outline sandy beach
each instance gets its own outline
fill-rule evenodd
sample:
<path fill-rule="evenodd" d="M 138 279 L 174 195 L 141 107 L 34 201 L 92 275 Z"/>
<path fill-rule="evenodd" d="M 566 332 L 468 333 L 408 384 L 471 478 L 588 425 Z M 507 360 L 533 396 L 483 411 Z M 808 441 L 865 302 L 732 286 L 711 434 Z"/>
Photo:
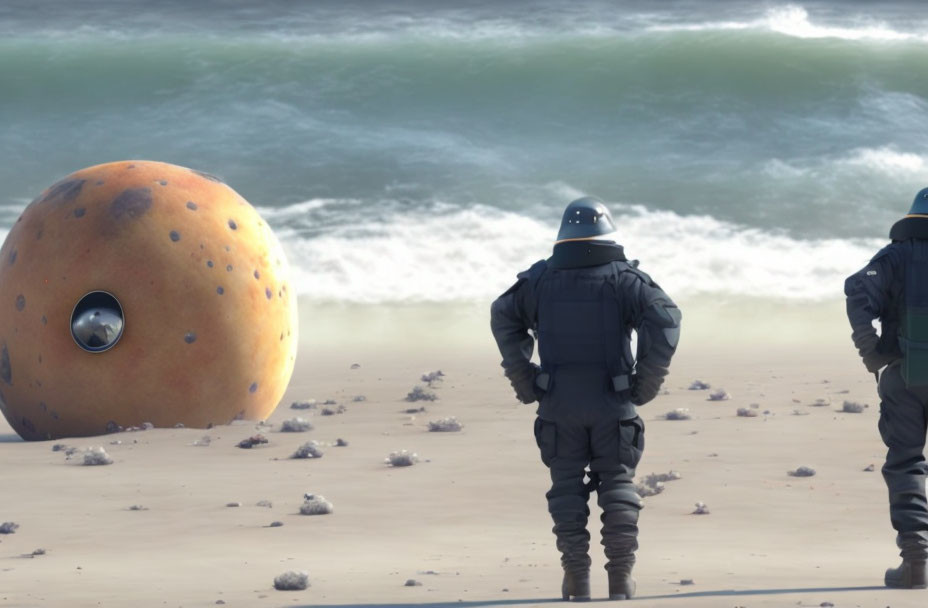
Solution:
<path fill-rule="evenodd" d="M 549 483 L 532 438 L 533 407 L 516 403 L 501 372 L 483 308 L 471 305 L 376 308 L 308 305 L 301 308 L 301 348 L 296 372 L 281 404 L 264 427 L 249 421 L 211 429 L 162 429 L 24 444 L 4 425 L 0 430 L 1 520 L 20 524 L 15 533 L 0 536 L 0 605 L 5 606 L 404 606 L 537 606 L 558 599 L 561 572 L 543 496 Z M 637 474 L 680 472 L 661 494 L 645 499 L 636 572 L 639 606 L 922 606 L 926 594 L 882 589 L 882 571 L 897 561 L 880 468 L 884 451 L 876 429 L 878 406 L 872 378 L 858 365 L 845 328 L 841 302 L 814 305 L 698 301 L 684 302 L 684 337 L 663 395 L 640 410 L 647 426 L 647 447 Z M 433 388 L 438 401 L 410 403 L 403 400 L 424 373 L 440 369 L 446 377 Z M 56 442 L 78 448 L 103 446 L 115 462 L 108 466 L 81 466 L 81 452 L 52 451 Z M 311 587 L 303 591 L 275 591 L 272 580 L 287 570 L 307 571 Z M 312 517 L 298 514 L 305 493 L 320 494 L 332 503 L 334 513 Z M 600 546 L 593 550 L 593 599 L 607 595 Z M 393 450 L 414 451 L 421 460 L 412 467 L 392 468 L 383 461 Z M 465 427 L 457 433 L 428 432 L 428 422 L 454 415 Z M 315 428 L 305 433 L 280 433 L 281 422 L 297 415 L 311 420 Z M 325 453 L 320 459 L 290 459 L 296 447 L 312 438 Z M 270 442 L 246 451 L 235 444 L 260 431 Z M 816 476 L 801 479 L 786 473 L 803 465 L 816 469 Z M 687 407 L 693 419 L 671 422 L 665 413 Z M 862 413 L 840 413 L 844 400 L 867 404 Z M 316 409 L 292 410 L 292 401 L 317 399 Z M 343 413 L 321 414 L 327 399 L 345 407 Z M 713 385 L 707 392 L 686 389 L 695 378 Z M 707 395 L 722 387 L 731 399 L 711 402 Z M 740 418 L 736 409 L 753 405 L 760 415 Z M 697 501 L 705 503 L 710 514 L 693 515 Z"/>

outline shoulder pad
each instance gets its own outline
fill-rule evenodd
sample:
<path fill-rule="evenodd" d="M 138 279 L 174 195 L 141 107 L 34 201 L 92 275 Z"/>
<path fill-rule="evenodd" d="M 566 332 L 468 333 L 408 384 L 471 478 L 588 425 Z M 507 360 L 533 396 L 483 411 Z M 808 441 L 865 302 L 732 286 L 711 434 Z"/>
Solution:
<path fill-rule="evenodd" d="M 524 279 L 533 281 L 537 281 L 547 268 L 547 260 L 539 260 L 528 269 L 517 274 L 517 279 Z"/>
<path fill-rule="evenodd" d="M 628 272 L 638 277 L 648 285 L 653 285 L 655 284 L 652 278 L 645 272 L 638 268 L 638 260 L 632 260 L 629 262 L 615 262 L 613 263 L 616 268 L 618 275 L 624 272 Z"/>
<path fill-rule="evenodd" d="M 903 252 L 899 251 L 905 246 L 900 242 L 893 242 L 880 250 L 871 258 L 870 263 L 889 257 L 896 258 Z"/>

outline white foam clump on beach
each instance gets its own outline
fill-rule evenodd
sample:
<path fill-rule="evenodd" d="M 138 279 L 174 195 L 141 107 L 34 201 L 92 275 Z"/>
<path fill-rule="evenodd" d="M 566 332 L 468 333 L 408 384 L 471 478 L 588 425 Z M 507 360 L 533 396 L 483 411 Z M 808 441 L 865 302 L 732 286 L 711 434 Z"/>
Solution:
<path fill-rule="evenodd" d="M 309 586 L 308 573 L 300 571 L 288 571 L 274 578 L 274 587 L 278 590 L 304 590 Z"/>
<path fill-rule="evenodd" d="M 318 515 L 329 514 L 333 512 L 333 507 L 332 503 L 320 495 L 306 494 L 304 497 L 304 502 L 300 508 L 300 513 L 303 515 Z"/>
<path fill-rule="evenodd" d="M 312 423 L 308 420 L 301 417 L 295 417 L 295 418 L 284 420 L 281 425 L 281 432 L 305 432 L 313 429 Z"/>
<path fill-rule="evenodd" d="M 113 463 L 112 458 L 108 455 L 103 447 L 97 446 L 85 450 L 83 454 L 83 465 L 88 466 L 108 465 Z"/>
<path fill-rule="evenodd" d="M 295 459 L 306 459 L 321 458 L 324 453 L 319 447 L 317 441 L 309 441 L 299 446 L 292 456 Z"/>
<path fill-rule="evenodd" d="M 395 467 L 402 467 L 411 466 L 420 460 L 417 454 L 404 450 L 397 451 L 391 452 L 385 460 L 385 463 Z"/>

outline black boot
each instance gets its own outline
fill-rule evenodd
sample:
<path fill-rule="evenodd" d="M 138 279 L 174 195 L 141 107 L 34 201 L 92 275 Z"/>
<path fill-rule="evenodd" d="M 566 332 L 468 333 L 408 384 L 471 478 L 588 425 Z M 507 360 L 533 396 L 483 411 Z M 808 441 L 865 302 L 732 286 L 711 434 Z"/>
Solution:
<path fill-rule="evenodd" d="M 884 579 L 885 585 L 892 588 L 915 589 L 928 589 L 928 541 L 919 533 L 899 533 L 897 543 L 901 550 L 900 554 L 903 560 L 899 567 L 887 569 Z"/>
<path fill-rule="evenodd" d="M 591 599 L 590 582 L 590 572 L 588 568 L 587 570 L 565 571 L 562 585 L 562 599 L 576 601 L 588 601 Z"/>
<path fill-rule="evenodd" d="M 631 577 L 631 572 L 634 560 L 626 564 L 611 564 L 607 565 L 607 569 L 609 584 L 609 600 L 627 600 L 633 597 L 636 590 L 636 582 Z"/>

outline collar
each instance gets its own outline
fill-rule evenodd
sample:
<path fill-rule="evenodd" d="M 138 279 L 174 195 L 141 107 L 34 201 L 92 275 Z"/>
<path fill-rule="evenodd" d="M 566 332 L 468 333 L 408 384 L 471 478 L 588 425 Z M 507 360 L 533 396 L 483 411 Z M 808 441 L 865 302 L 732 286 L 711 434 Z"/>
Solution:
<path fill-rule="evenodd" d="M 592 240 L 566 241 L 555 244 L 552 255 L 548 260 L 548 266 L 553 269 L 564 269 L 596 266 L 616 261 L 627 261 L 623 247 L 612 241 Z"/>

